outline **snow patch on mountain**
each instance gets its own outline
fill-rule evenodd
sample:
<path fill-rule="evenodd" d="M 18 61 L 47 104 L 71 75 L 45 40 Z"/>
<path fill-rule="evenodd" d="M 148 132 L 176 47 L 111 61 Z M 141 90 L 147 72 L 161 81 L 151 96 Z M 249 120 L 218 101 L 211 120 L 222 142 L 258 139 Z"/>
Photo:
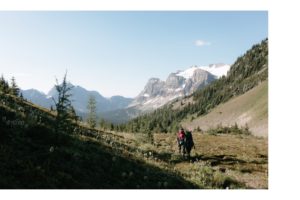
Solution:
<path fill-rule="evenodd" d="M 209 72 L 214 75 L 218 77 L 219 78 L 224 75 L 225 76 L 226 76 L 228 71 L 229 71 L 230 67 L 230 65 L 224 64 L 211 64 L 213 65 L 205 66 L 200 66 L 199 68 Z"/>
<path fill-rule="evenodd" d="M 213 64 L 206 66 L 193 66 L 183 71 L 178 71 L 169 75 L 166 81 L 163 81 L 157 78 L 151 78 L 146 85 L 143 90 L 133 101 L 128 107 L 129 108 L 135 107 L 137 109 L 141 111 L 150 111 L 156 109 L 177 98 L 189 95 L 195 91 L 202 88 L 206 85 L 218 78 L 222 76 L 227 74 L 227 72 L 230 68 L 230 65 L 222 64 Z"/>
<path fill-rule="evenodd" d="M 196 66 L 194 66 L 184 71 L 179 71 L 176 75 L 176 76 L 180 76 L 186 78 L 184 79 L 188 79 L 192 77 L 196 69 L 197 71 L 198 67 Z"/>
<path fill-rule="evenodd" d="M 180 72 L 176 73 L 176 76 L 180 76 L 185 78 L 186 79 L 190 79 L 194 74 L 197 69 L 201 69 L 206 71 L 214 75 L 219 78 L 224 75 L 226 76 L 228 71 L 229 71 L 230 67 L 230 65 L 220 63 L 218 64 L 211 64 L 207 66 L 196 66 L 196 65 L 191 67 L 186 70 L 182 71 L 178 71 Z"/>

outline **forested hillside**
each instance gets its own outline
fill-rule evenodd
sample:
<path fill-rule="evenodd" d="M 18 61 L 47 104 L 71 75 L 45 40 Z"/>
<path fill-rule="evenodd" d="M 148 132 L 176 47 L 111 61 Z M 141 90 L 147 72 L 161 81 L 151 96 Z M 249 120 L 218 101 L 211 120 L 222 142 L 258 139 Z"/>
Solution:
<path fill-rule="evenodd" d="M 239 57 L 231 67 L 231 68 L 227 75 L 220 78 L 204 88 L 185 98 L 193 100 L 185 105 L 181 102 L 181 106 L 175 108 L 174 103 L 167 105 L 162 108 L 157 110 L 152 113 L 141 116 L 134 119 L 128 123 L 117 127 L 119 130 L 131 132 L 139 132 L 148 133 L 159 132 L 164 133 L 176 131 L 179 128 L 181 121 L 189 115 L 197 114 L 195 116 L 201 116 L 208 113 L 218 105 L 225 102 L 234 97 L 245 93 L 262 82 L 268 79 L 268 39 L 264 39 L 260 44 L 255 45 L 243 55 Z M 183 98 L 182 102 L 184 102 Z"/>
<path fill-rule="evenodd" d="M 182 126 L 189 129 L 198 131 L 200 130 L 203 132 L 210 132 L 212 131 L 222 133 L 227 133 L 225 128 L 237 126 L 242 130 L 248 129 L 252 135 L 263 137 L 268 137 L 268 81 L 265 81 L 260 84 L 247 92 L 241 95 L 232 98 L 228 101 L 217 106 L 211 111 L 207 114 L 197 117 L 197 114 L 192 115 L 188 115 L 182 122 Z"/>
<path fill-rule="evenodd" d="M 154 134 L 152 139 L 143 134 L 102 132 L 98 129 L 91 129 L 78 124 L 72 130 L 55 132 L 55 125 L 56 114 L 25 101 L 17 96 L 0 92 L 0 188 L 14 188 L 23 189 L 27 188 L 48 189 L 54 188 L 58 189 L 67 188 L 105 188 L 109 189 L 116 188 L 148 189 L 153 188 L 176 188 L 180 189 L 191 188 L 268 188 L 267 175 L 267 140 L 248 136 L 224 135 L 226 136 L 194 134 L 196 149 L 192 154 L 191 160 L 186 160 L 176 153 L 177 149 L 176 139 L 174 135 L 160 134 Z"/>

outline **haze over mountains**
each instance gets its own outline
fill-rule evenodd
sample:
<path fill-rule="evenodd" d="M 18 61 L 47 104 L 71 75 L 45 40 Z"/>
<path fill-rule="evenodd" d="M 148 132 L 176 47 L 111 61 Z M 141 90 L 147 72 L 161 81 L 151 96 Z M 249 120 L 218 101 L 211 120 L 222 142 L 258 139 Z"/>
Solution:
<path fill-rule="evenodd" d="M 230 67 L 230 65 L 222 64 L 214 64 L 207 66 L 193 66 L 183 71 L 178 71 L 169 75 L 166 81 L 161 80 L 157 78 L 150 78 L 148 82 L 138 96 L 133 99 L 120 96 L 113 96 L 109 98 L 103 97 L 98 91 L 90 91 L 80 86 L 75 86 L 70 83 L 68 84 L 73 87 L 71 92 L 72 94 L 72 103 L 77 113 L 81 116 L 85 116 L 87 112 L 87 107 L 89 96 L 94 96 L 97 103 L 97 113 L 102 113 L 100 117 L 112 122 L 119 123 L 127 121 L 141 114 L 142 113 L 149 112 L 158 108 L 175 99 L 186 96 L 203 87 L 220 77 L 226 74 Z M 24 90 L 22 91 L 24 98 L 38 105 L 48 108 L 54 105 L 53 98 L 57 99 L 57 92 L 54 86 L 50 91 L 46 94 L 34 89 Z"/>
<path fill-rule="evenodd" d="M 73 87 L 71 91 L 72 95 L 72 104 L 76 110 L 77 114 L 82 115 L 87 113 L 87 108 L 88 100 L 91 95 L 95 97 L 97 104 L 97 112 L 101 113 L 102 112 L 106 112 L 111 110 L 124 108 L 127 107 L 132 100 L 132 98 L 128 98 L 120 96 L 113 96 L 109 98 L 104 97 L 96 91 L 90 91 L 80 86 L 75 86 L 70 83 L 68 84 Z M 24 90 L 22 91 L 23 97 L 36 104 L 44 107 L 49 108 L 54 105 L 53 98 L 57 100 L 57 92 L 54 86 L 50 91 L 46 94 L 34 89 Z"/>

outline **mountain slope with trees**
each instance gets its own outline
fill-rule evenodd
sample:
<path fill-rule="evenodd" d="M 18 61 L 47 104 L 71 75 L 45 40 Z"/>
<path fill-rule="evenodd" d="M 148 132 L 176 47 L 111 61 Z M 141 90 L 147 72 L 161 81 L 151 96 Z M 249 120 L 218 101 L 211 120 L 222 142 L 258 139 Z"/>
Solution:
<path fill-rule="evenodd" d="M 97 129 L 91 129 L 75 123 L 74 130 L 54 132 L 56 114 L 25 101 L 18 97 L 0 92 L 0 180 L 0 188 L 37 189 L 58 189 L 83 188 L 90 189 L 95 188 L 99 189 L 104 188 L 111 189 L 116 188 L 149 189 L 154 188 L 158 189 L 176 188 L 180 189 L 205 188 L 268 188 L 267 140 L 248 136 L 194 134 L 196 148 L 192 154 L 192 160 L 186 160 L 176 153 L 177 147 L 175 135 L 167 134 L 154 134 L 150 141 L 146 134 L 118 133 L 104 132 Z"/>
<path fill-rule="evenodd" d="M 49 189 L 54 188 L 60 189 L 67 188 L 85 188 L 89 189 L 96 188 L 169 188 L 197 188 L 200 187 L 170 172 L 148 164 L 125 153 L 125 149 L 117 151 L 114 148 L 113 140 L 104 138 L 107 134 L 96 129 L 91 129 L 82 125 L 76 121 L 74 113 L 70 112 L 71 105 L 68 99 L 70 97 L 68 93 L 70 89 L 66 84 L 65 78 L 62 84 L 56 84 L 60 97 L 56 103 L 57 107 L 55 111 L 51 111 L 37 106 L 25 100 L 19 96 L 16 84 L 9 85 L 5 79 L 1 77 L 0 82 L 0 186 L 1 189 L 15 188 L 22 189 L 40 189 L 45 188 Z M 158 182 L 167 183 L 158 185 Z"/>
<path fill-rule="evenodd" d="M 253 90 L 265 86 L 268 80 L 268 41 L 264 40 L 261 44 L 255 46 L 235 62 L 227 77 L 223 77 L 203 89 L 186 98 L 173 103 L 146 115 L 138 118 L 125 125 L 109 125 L 109 130 L 105 130 L 106 124 L 101 124 L 101 129 L 94 128 L 94 102 L 89 106 L 92 122 L 89 127 L 78 119 L 70 101 L 70 90 L 65 77 L 62 84 L 56 84 L 59 98 L 54 109 L 50 110 L 35 105 L 23 99 L 15 80 L 11 80 L 10 85 L 2 76 L 0 83 L 0 188 L 90 188 L 137 188 L 181 188 L 268 188 L 268 138 L 258 138 L 250 135 L 224 134 L 214 134 L 199 134 L 195 131 L 194 138 L 196 147 L 193 151 L 191 159 L 185 159 L 177 153 L 176 135 L 162 133 L 174 131 L 188 117 L 193 116 L 197 119 L 209 113 L 218 107 L 249 94 Z M 138 134 L 134 132 L 142 132 L 148 134 Z M 231 129 L 240 131 L 235 126 Z M 162 132 L 153 134 L 150 132 Z"/>
<path fill-rule="evenodd" d="M 248 128 L 253 135 L 257 136 L 268 137 L 268 81 L 261 82 L 262 83 L 245 93 L 236 97 L 232 98 L 228 101 L 219 105 L 206 115 L 201 116 L 197 117 L 196 114 L 192 115 L 188 115 L 182 122 L 182 127 L 192 130 L 201 130 L 205 132 L 215 129 L 219 127 L 228 127 L 235 126 Z"/>
<path fill-rule="evenodd" d="M 158 109 L 151 113 L 135 118 L 128 123 L 120 126 L 121 130 L 125 130 L 131 132 L 141 132 L 145 133 L 162 132 L 164 133 L 177 131 L 183 119 L 190 115 L 196 114 L 197 117 L 204 115 L 208 113 L 219 104 L 227 102 L 231 98 L 241 95 L 268 79 L 268 39 L 264 39 L 260 44 L 255 45 L 242 56 L 239 57 L 231 67 L 227 75 L 228 76 L 223 76 L 201 90 L 197 91 L 188 98 L 193 100 L 186 105 L 179 106 L 178 108 L 174 108 L 174 104 L 169 104 L 160 109 Z"/>

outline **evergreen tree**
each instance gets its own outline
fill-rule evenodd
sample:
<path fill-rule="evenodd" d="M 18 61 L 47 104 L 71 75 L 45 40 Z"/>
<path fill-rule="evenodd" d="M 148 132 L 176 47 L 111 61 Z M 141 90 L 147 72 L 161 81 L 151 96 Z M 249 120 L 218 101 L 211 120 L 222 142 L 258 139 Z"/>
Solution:
<path fill-rule="evenodd" d="M 18 96 L 20 91 L 20 90 L 17 85 L 14 77 L 12 77 L 11 82 L 11 86 L 10 93 L 13 95 Z"/>
<path fill-rule="evenodd" d="M 114 129 L 114 124 L 112 123 L 111 122 L 109 126 L 111 131 L 115 130 Z"/>
<path fill-rule="evenodd" d="M 5 79 L 4 80 L 3 74 L 0 79 L 0 91 L 5 92 L 3 93 L 8 93 L 9 91 L 9 85 Z"/>
<path fill-rule="evenodd" d="M 77 116 L 76 112 L 73 106 L 72 105 L 69 109 L 69 114 L 71 119 L 75 121 L 77 123 L 79 119 L 79 116 Z"/>
<path fill-rule="evenodd" d="M 73 108 L 71 104 L 71 100 L 70 99 L 72 95 L 70 93 L 72 87 L 67 84 L 67 79 L 66 81 L 67 74 L 68 73 L 66 73 L 61 84 L 58 83 L 58 80 L 56 80 L 56 84 L 55 87 L 58 93 L 58 96 L 57 103 L 53 97 L 53 99 L 55 103 L 57 113 L 56 120 L 56 132 L 67 132 L 71 130 L 73 126 L 72 122 L 74 119 L 74 113 L 71 112 Z"/>
<path fill-rule="evenodd" d="M 89 99 L 87 107 L 88 111 L 88 115 L 87 122 L 90 127 L 91 128 L 95 128 L 96 126 L 97 121 L 96 117 L 97 119 L 96 112 L 96 101 L 95 97 L 91 95 L 89 98 Z"/>
<path fill-rule="evenodd" d="M 103 119 L 101 119 L 99 123 L 100 125 L 100 129 L 101 127 L 104 131 L 105 130 L 106 124 L 105 120 Z"/>

